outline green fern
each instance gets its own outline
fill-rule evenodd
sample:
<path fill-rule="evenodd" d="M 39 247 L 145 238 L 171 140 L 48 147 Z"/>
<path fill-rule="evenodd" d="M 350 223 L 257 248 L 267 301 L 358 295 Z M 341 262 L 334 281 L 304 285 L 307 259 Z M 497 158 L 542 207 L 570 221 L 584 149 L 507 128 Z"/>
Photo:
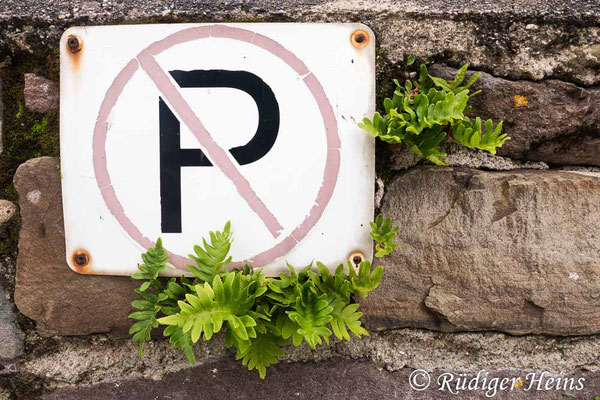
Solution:
<path fill-rule="evenodd" d="M 136 300 L 132 302 L 132 307 L 138 310 L 130 314 L 129 318 L 137 320 L 129 329 L 129 334 L 132 334 L 132 341 L 139 343 L 139 357 L 142 357 L 143 348 L 145 343 L 151 340 L 151 331 L 159 325 L 157 317 L 160 308 L 157 296 L 152 293 L 147 293 L 139 289 L 135 289 L 145 300 Z"/>
<path fill-rule="evenodd" d="M 134 278 L 145 280 L 136 292 L 142 297 L 131 304 L 137 310 L 129 316 L 136 321 L 130 329 L 134 341 L 140 344 L 139 352 L 141 357 L 144 343 L 150 340 L 152 331 L 163 325 L 163 334 L 175 348 L 182 350 L 190 363 L 195 363 L 194 344 L 201 340 L 209 340 L 216 334 L 224 330 L 226 346 L 236 350 L 236 357 L 250 370 L 257 369 L 261 378 L 265 377 L 267 368 L 284 355 L 284 345 L 300 346 L 305 341 L 313 350 L 334 335 L 341 340 L 350 340 L 350 332 L 359 338 L 368 334 L 360 322 L 362 313 L 358 311 L 359 305 L 354 301 L 355 297 L 364 297 L 380 283 L 382 268 L 377 266 L 372 272 L 370 263 L 362 262 L 357 274 L 351 266 L 339 265 L 332 274 L 323 263 L 311 264 L 298 270 L 288 264 L 289 274 L 281 274 L 279 278 L 268 278 L 259 270 L 247 266 L 227 272 L 232 236 L 228 222 L 222 232 L 210 232 L 210 244 L 203 240 L 203 248 L 195 247 L 196 266 L 188 266 L 195 277 L 162 281 L 157 277 L 166 268 L 167 255 L 159 238 L 156 246 L 142 255 L 143 262 Z M 378 216 L 373 225 L 372 238 L 378 242 L 378 254 L 388 254 L 394 247 L 392 240 L 398 228 L 391 229 L 391 220 Z"/>
<path fill-rule="evenodd" d="M 503 143 L 509 139 L 506 134 L 501 134 L 502 128 L 502 121 L 499 122 L 494 129 L 493 123 L 489 118 L 485 123 L 483 131 L 482 129 L 481 120 L 478 116 L 473 124 L 469 119 L 467 119 L 452 127 L 453 138 L 456 142 L 470 148 L 474 148 L 486 150 L 492 154 L 496 154 L 496 148 L 502 146 Z"/>
<path fill-rule="evenodd" d="M 332 333 L 327 326 L 332 319 L 331 313 L 334 309 L 329 304 L 326 294 L 317 295 L 312 282 L 307 282 L 300 286 L 296 286 L 297 297 L 296 302 L 291 311 L 287 312 L 291 320 L 299 325 L 298 332 L 313 350 L 318 345 L 322 344 L 322 338 L 329 344 L 329 337 Z"/>
<path fill-rule="evenodd" d="M 369 234 L 376 243 L 376 257 L 380 258 L 390 254 L 397 246 L 392 240 L 396 235 L 398 231 L 399 227 L 392 228 L 392 223 L 391 218 L 384 219 L 383 215 L 379 214 L 375 220 L 376 221 L 369 223 L 373 231 Z"/>
<path fill-rule="evenodd" d="M 359 305 L 356 303 L 346 305 L 338 299 L 331 313 L 332 318 L 331 325 L 333 332 L 338 339 L 343 339 L 350 340 L 348 329 L 359 338 L 362 336 L 369 336 L 369 333 L 362 326 L 360 319 L 362 313 L 357 311 Z"/>
<path fill-rule="evenodd" d="M 350 274 L 350 279 L 353 288 L 360 298 L 364 298 L 379 285 L 383 271 L 383 267 L 379 266 L 374 269 L 372 269 L 371 263 L 367 261 L 362 261 L 359 266 L 359 271 L 357 275 L 353 268 L 349 268 Z"/>
<path fill-rule="evenodd" d="M 202 285 L 196 285 L 194 289 L 195 294 L 188 293 L 185 297 L 186 301 L 178 301 L 181 312 L 158 319 L 159 323 L 165 325 L 174 325 L 182 328 L 184 333 L 191 332 L 191 339 L 194 344 L 203 336 L 205 340 L 209 340 L 213 335 L 221 330 L 223 323 L 227 322 L 234 335 L 241 340 L 247 340 L 251 337 L 257 337 L 254 328 L 256 321 L 248 313 L 254 302 L 255 295 L 249 295 L 249 286 L 242 289 L 240 285 L 240 272 L 232 272 L 227 275 L 223 283 L 220 276 L 215 276 L 211 285 L 207 282 Z"/>
<path fill-rule="evenodd" d="M 168 254 L 162 246 L 162 241 L 159 237 L 155 247 L 150 249 L 142 255 L 143 263 L 138 265 L 139 272 L 132 275 L 132 279 L 147 280 L 135 291 L 144 299 L 132 301 L 132 307 L 138 310 L 130 314 L 129 317 L 138 321 L 130 327 L 129 334 L 133 335 L 132 340 L 139 343 L 139 356 L 142 356 L 143 349 L 145 342 L 149 341 L 151 337 L 151 331 L 158 326 L 157 316 L 161 308 L 161 302 L 169 298 L 166 294 L 162 292 L 162 287 L 158 279 L 159 273 L 165 269 L 168 258 Z M 154 292 L 148 290 L 151 286 L 154 290 Z"/>
<path fill-rule="evenodd" d="M 280 337 L 270 333 L 267 334 L 262 334 L 245 342 L 239 347 L 236 355 L 236 359 L 242 359 L 242 365 L 247 365 L 248 369 L 251 370 L 256 369 L 263 380 L 266 375 L 266 370 L 269 366 L 278 362 L 278 358 L 285 355 L 280 346 L 288 343 Z"/>
<path fill-rule="evenodd" d="M 169 337 L 169 341 L 175 349 L 182 349 L 187 359 L 190 364 L 195 364 L 195 356 L 193 348 L 193 342 L 191 336 L 191 332 L 183 332 L 182 328 L 178 326 L 170 325 L 172 326 L 167 326 L 163 332 L 163 335 Z"/>
<path fill-rule="evenodd" d="M 395 79 L 396 89 L 392 97 L 384 100 L 385 115 L 376 112 L 372 120 L 365 118 L 358 126 L 365 130 L 371 135 L 389 143 L 404 143 L 410 151 L 438 165 L 445 165 L 444 157 L 447 155 L 439 150 L 440 145 L 449 132 L 453 132 L 454 140 L 469 147 L 484 150 L 493 154 L 508 139 L 507 135 L 501 135 L 502 122 L 498 123 L 496 130 L 487 130 L 483 136 L 479 130 L 479 139 L 474 138 L 477 134 L 466 133 L 469 140 L 462 138 L 468 129 L 474 130 L 467 115 L 472 108 L 467 104 L 470 97 L 480 92 L 470 93 L 470 88 L 479 77 L 479 73 L 473 74 L 467 83 L 463 85 L 468 65 L 467 63 L 461 67 L 452 81 L 447 81 L 429 74 L 425 65 L 421 64 L 418 82 L 407 80 L 403 86 Z M 463 130 L 456 134 L 454 129 L 464 125 Z"/>
<path fill-rule="evenodd" d="M 166 264 L 168 260 L 168 254 L 162 246 L 162 241 L 159 237 L 154 248 L 150 248 L 146 253 L 142 254 L 143 263 L 138 265 L 139 272 L 132 275 L 133 279 L 142 280 L 146 280 L 139 289 L 143 291 L 149 288 L 152 284 L 156 284 L 159 274 L 166 268 Z"/>
<path fill-rule="evenodd" d="M 207 240 L 203 239 L 204 248 L 197 245 L 194 248 L 195 255 L 191 254 L 188 256 L 194 260 L 197 266 L 186 265 L 200 282 L 212 282 L 215 276 L 219 275 L 225 266 L 231 262 L 231 257 L 228 257 L 232 241 L 232 236 L 230 230 L 231 225 L 228 220 L 222 232 L 209 232 L 211 242 L 209 246 Z"/>

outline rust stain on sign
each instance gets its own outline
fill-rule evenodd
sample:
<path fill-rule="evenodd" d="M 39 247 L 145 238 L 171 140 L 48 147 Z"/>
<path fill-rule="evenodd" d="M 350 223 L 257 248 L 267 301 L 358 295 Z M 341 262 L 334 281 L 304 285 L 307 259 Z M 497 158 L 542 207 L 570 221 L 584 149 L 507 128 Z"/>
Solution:
<path fill-rule="evenodd" d="M 72 62 L 74 69 L 78 70 L 82 56 L 83 42 L 79 36 L 73 34 L 69 35 L 66 41 L 66 45 L 69 51 L 68 54 Z"/>
<path fill-rule="evenodd" d="M 76 272 L 83 274 L 89 273 L 85 268 L 91 263 L 91 258 L 89 254 L 86 250 L 82 249 L 78 249 L 72 253 L 71 262 L 72 269 Z"/>
<path fill-rule="evenodd" d="M 362 30 L 355 30 L 351 35 L 350 39 L 352 44 L 355 48 L 360 49 L 366 46 L 369 42 L 369 35 L 366 31 Z"/>

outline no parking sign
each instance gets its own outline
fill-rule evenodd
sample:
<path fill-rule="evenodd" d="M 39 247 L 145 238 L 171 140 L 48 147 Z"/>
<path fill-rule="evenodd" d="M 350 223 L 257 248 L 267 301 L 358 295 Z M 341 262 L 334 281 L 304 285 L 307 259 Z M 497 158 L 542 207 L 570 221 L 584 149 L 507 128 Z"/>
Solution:
<path fill-rule="evenodd" d="M 302 267 L 316 258 L 334 268 L 356 250 L 371 258 L 368 223 L 373 217 L 374 141 L 357 127 L 356 123 L 374 112 L 374 35 L 362 24 L 176 24 L 70 28 L 61 39 L 61 165 L 67 260 L 73 270 L 83 273 L 126 275 L 136 272 L 140 254 L 161 236 L 174 267 L 167 274 L 180 275 L 190 261 L 186 256 L 208 231 L 220 229 L 227 220 L 231 220 L 235 238 L 231 251 L 237 266 L 247 262 L 271 275 L 287 269 L 286 262 Z M 84 264 L 76 257 L 85 253 Z"/>

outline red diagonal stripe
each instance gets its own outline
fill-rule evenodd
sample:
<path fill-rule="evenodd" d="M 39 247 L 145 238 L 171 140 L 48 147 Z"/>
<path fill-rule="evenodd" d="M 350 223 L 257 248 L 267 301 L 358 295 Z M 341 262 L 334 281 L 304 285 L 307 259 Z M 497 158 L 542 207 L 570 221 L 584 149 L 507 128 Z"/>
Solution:
<path fill-rule="evenodd" d="M 278 237 L 283 228 L 275 217 L 256 194 L 246 179 L 240 172 L 224 150 L 217 144 L 175 86 L 150 53 L 144 50 L 137 57 L 139 63 L 177 114 L 188 127 L 201 145 L 206 151 L 213 164 L 221 170 L 234 184 L 238 192 L 261 219 L 274 237 Z"/>

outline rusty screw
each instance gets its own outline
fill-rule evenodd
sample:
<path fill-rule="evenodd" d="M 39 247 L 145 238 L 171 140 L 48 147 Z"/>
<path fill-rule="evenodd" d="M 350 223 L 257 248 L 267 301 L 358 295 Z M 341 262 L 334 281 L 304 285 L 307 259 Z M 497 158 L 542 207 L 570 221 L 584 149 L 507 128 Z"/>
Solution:
<path fill-rule="evenodd" d="M 73 253 L 73 254 L 72 258 L 75 264 L 76 264 L 81 267 L 82 267 L 86 266 L 89 262 L 90 258 L 88 253 L 86 251 L 82 250 L 78 250 Z"/>
<path fill-rule="evenodd" d="M 353 46 L 357 48 L 361 48 L 367 45 L 369 40 L 369 36 L 368 33 L 363 30 L 358 30 L 354 32 L 353 32 L 351 36 L 351 42 Z"/>
<path fill-rule="evenodd" d="M 356 251 L 351 254 L 350 255 L 348 258 L 351 263 L 358 267 L 365 259 L 363 254 L 360 252 Z"/>
<path fill-rule="evenodd" d="M 72 53 L 76 53 L 80 51 L 82 47 L 82 44 L 80 38 L 75 35 L 70 35 L 67 40 L 67 46 Z"/>

